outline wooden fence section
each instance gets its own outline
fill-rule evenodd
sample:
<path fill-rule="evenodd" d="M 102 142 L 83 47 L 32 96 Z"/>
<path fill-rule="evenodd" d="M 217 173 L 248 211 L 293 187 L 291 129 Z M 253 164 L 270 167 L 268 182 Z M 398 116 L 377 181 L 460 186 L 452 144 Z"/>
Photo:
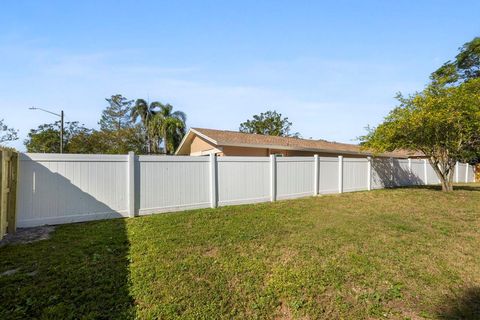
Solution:
<path fill-rule="evenodd" d="M 0 150 L 0 239 L 2 239 L 6 233 L 14 233 L 16 229 L 16 204 L 17 188 L 18 166 L 18 154 L 10 150 Z"/>

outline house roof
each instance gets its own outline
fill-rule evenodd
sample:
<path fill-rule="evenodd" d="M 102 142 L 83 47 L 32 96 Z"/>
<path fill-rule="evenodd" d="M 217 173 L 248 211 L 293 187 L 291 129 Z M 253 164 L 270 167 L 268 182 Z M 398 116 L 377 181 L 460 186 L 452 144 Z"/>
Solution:
<path fill-rule="evenodd" d="M 178 148 L 176 153 L 178 154 L 186 141 L 192 138 L 191 136 L 195 134 L 217 146 L 232 146 L 262 148 L 281 149 L 331 153 L 358 154 L 369 155 L 373 153 L 360 149 L 360 145 L 334 142 L 323 140 L 304 139 L 288 137 L 272 136 L 257 134 L 242 133 L 234 131 L 220 130 L 201 128 L 191 128 Z M 402 151 L 382 154 L 382 156 L 395 157 L 407 157 L 411 154 Z"/>

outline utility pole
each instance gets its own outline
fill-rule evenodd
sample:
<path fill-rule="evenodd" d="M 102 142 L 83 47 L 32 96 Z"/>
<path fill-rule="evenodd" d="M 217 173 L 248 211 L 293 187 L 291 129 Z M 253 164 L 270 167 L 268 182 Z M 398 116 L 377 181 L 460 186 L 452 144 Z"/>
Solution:
<path fill-rule="evenodd" d="M 63 139 L 64 131 L 64 112 L 62 109 L 60 115 L 61 119 L 61 123 L 60 138 L 60 153 L 63 153 L 63 149 L 64 137 Z"/>
<path fill-rule="evenodd" d="M 64 133 L 64 112 L 65 111 L 61 110 L 60 114 L 55 113 L 45 109 L 38 107 L 31 107 L 28 109 L 33 110 L 38 110 L 46 112 L 54 115 L 60 117 L 61 121 L 60 136 L 60 153 L 63 153 L 63 149 L 64 141 L 63 137 Z"/>

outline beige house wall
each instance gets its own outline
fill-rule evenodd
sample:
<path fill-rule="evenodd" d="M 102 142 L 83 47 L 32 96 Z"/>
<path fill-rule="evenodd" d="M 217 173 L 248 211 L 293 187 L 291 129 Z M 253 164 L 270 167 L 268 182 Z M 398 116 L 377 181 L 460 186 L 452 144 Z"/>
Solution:
<path fill-rule="evenodd" d="M 203 151 L 207 151 L 215 148 L 215 146 L 213 144 L 198 136 L 195 136 L 193 139 L 191 144 L 190 145 L 190 154 L 194 154 Z"/>
<path fill-rule="evenodd" d="M 351 158 L 364 158 L 367 156 L 365 155 L 347 154 L 343 154 L 339 152 L 337 153 L 328 153 L 316 152 L 306 151 L 288 150 L 284 150 L 286 153 L 285 157 L 286 156 L 312 156 L 316 154 L 319 156 L 328 157 L 335 157 L 341 155 Z"/>
<path fill-rule="evenodd" d="M 239 147 L 229 146 L 228 146 L 224 146 L 223 149 L 223 154 L 220 155 L 229 156 L 269 156 L 268 149 L 264 148 Z"/>
<path fill-rule="evenodd" d="M 268 156 L 272 154 L 276 154 L 286 156 L 312 156 L 316 154 L 320 156 L 329 157 L 335 157 L 342 154 L 340 153 L 326 153 L 305 151 L 293 150 L 272 149 L 264 148 L 243 147 L 223 146 L 223 153 L 218 155 L 231 156 Z M 365 158 L 365 155 L 343 154 L 345 157 L 354 157 Z"/>

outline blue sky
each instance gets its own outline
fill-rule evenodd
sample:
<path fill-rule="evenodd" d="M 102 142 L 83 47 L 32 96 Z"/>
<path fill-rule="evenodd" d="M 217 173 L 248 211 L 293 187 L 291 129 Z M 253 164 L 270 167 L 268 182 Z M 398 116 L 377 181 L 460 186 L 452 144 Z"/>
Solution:
<path fill-rule="evenodd" d="M 41 106 L 55 111 L 64 109 L 67 121 L 78 121 L 90 127 L 96 127 L 107 96 L 119 93 L 131 99 L 142 98 L 170 103 L 187 113 L 189 126 L 237 130 L 240 123 L 255 114 L 272 108 L 289 117 L 297 131 L 305 137 L 350 142 L 363 133 L 366 125 L 376 125 L 395 104 L 395 92 L 410 93 L 423 88 L 431 72 L 455 55 L 459 46 L 480 34 L 480 1 L 285 1 L 9 1 L 2 3 L 0 14 L 0 116 L 10 125 L 20 130 L 20 140 L 10 145 L 23 149 L 23 142 L 29 129 L 54 120 L 50 115 L 27 109 L 31 106 Z"/>

